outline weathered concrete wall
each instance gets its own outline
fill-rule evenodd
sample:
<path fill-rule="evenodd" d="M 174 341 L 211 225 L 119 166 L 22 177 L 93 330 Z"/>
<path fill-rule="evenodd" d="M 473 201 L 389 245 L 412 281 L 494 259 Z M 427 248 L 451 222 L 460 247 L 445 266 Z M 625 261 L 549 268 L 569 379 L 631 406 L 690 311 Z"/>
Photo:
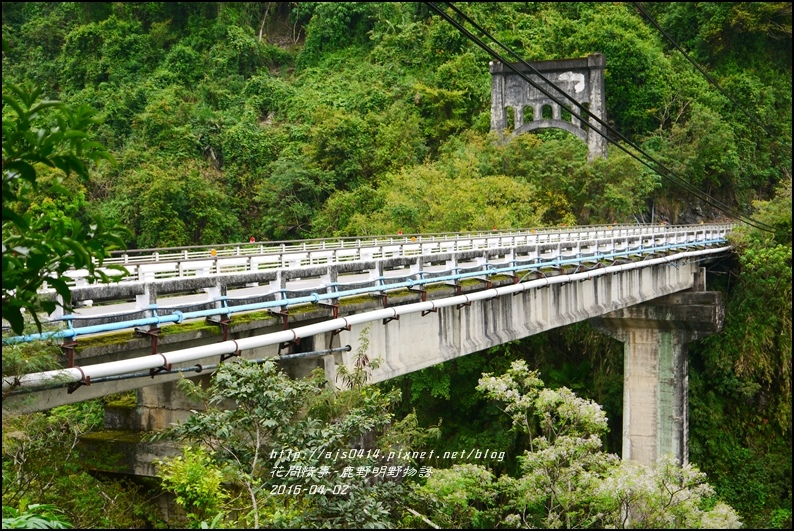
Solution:
<path fill-rule="evenodd" d="M 491 131 L 503 131 L 508 128 L 507 109 L 513 108 L 514 122 L 513 135 L 545 128 L 558 128 L 573 133 L 588 144 L 589 159 L 607 156 L 607 142 L 604 128 L 595 119 L 583 124 L 573 115 L 568 122 L 562 118 L 562 108 L 539 89 L 528 83 L 508 66 L 498 62 L 491 62 L 492 87 Z M 582 117 L 587 117 L 559 91 L 563 92 L 580 104 L 584 104 L 593 115 L 602 121 L 606 119 L 604 84 L 605 57 L 595 53 L 587 58 L 528 62 L 555 86 L 550 86 L 520 62 L 510 65 Z M 550 106 L 552 117 L 544 119 L 542 113 L 545 106 Z"/>
<path fill-rule="evenodd" d="M 119 430 L 92 433 L 81 437 L 78 449 L 85 462 L 87 468 L 107 472 L 127 474 L 138 476 L 151 477 L 156 476 L 156 461 L 181 454 L 181 446 L 178 442 L 168 441 L 149 442 L 144 439 L 145 432 Z"/>

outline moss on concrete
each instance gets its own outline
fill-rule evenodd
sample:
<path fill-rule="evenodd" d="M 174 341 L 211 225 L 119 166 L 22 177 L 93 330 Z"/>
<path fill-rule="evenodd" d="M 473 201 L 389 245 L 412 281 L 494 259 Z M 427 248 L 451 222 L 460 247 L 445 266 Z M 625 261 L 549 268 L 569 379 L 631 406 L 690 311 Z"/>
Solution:
<path fill-rule="evenodd" d="M 294 306 L 289 307 L 287 311 L 288 315 L 297 315 L 311 312 L 316 310 L 317 307 L 310 303 L 305 303 L 307 304 L 302 304 Z"/>
<path fill-rule="evenodd" d="M 128 430 L 105 430 L 91 433 L 82 436 L 81 440 L 88 443 L 95 442 L 114 442 L 135 443 L 139 443 L 143 441 L 144 436 L 149 435 L 145 432 Z"/>
<path fill-rule="evenodd" d="M 200 321 L 195 321 L 170 325 L 161 329 L 160 335 L 162 336 L 199 331 L 206 332 L 212 335 L 220 335 L 220 326 L 210 323 L 205 320 L 198 320 Z"/>
<path fill-rule="evenodd" d="M 232 325 L 236 325 L 247 324 L 256 321 L 261 321 L 270 319 L 274 319 L 273 314 L 266 310 L 260 311 L 254 311 L 249 313 L 245 313 L 237 314 L 233 315 L 233 320 Z"/>
<path fill-rule="evenodd" d="M 134 389 L 127 392 L 110 395 L 105 398 L 106 407 L 113 408 L 133 409 L 137 407 L 137 394 Z"/>
<path fill-rule="evenodd" d="M 450 286 L 443 283 L 444 282 L 438 282 L 440 283 L 429 284 L 425 286 L 425 290 L 428 292 L 438 291 L 441 290 L 448 289 L 451 287 Z"/>
<path fill-rule="evenodd" d="M 376 300 L 376 296 L 366 294 L 364 295 L 360 295 L 349 297 L 344 298 L 339 300 L 340 306 L 349 306 L 357 304 L 372 302 Z"/>
<path fill-rule="evenodd" d="M 79 338 L 77 348 L 80 349 L 99 347 L 126 342 L 135 339 L 136 336 L 134 331 L 127 330 L 120 332 L 104 334 L 96 336 Z"/>

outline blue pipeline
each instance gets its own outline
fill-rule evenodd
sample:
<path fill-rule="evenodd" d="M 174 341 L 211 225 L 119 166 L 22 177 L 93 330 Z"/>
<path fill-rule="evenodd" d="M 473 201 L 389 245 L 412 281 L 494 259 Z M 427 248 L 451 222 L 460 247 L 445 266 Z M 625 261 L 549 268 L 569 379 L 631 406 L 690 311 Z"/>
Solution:
<path fill-rule="evenodd" d="M 306 296 L 234 306 L 230 307 L 226 306 L 226 296 L 217 300 L 224 302 L 224 307 L 190 312 L 173 311 L 170 315 L 157 316 L 157 306 L 153 305 L 147 309 L 154 312 L 154 316 L 141 319 L 83 327 L 77 329 L 73 328 L 70 316 L 64 317 L 70 327 L 66 330 L 6 338 L 2 340 L 3 344 L 14 344 L 39 340 L 72 338 L 81 335 L 85 335 L 167 323 L 181 323 L 185 320 L 239 312 L 265 309 L 305 303 L 315 303 L 324 300 L 370 293 L 390 289 L 409 288 L 419 285 L 460 280 L 475 277 L 513 272 L 530 268 L 536 270 L 542 267 L 557 267 L 601 260 L 703 245 L 726 243 L 725 238 L 699 242 L 667 245 L 659 247 L 644 248 L 608 254 L 594 254 L 593 256 L 543 262 L 528 260 L 521 264 L 502 268 L 492 268 L 464 273 L 460 273 L 387 284 L 384 276 L 377 279 L 381 285 L 321 294 L 315 293 Z M 328 286 L 333 287 L 339 284 L 335 283 Z"/>

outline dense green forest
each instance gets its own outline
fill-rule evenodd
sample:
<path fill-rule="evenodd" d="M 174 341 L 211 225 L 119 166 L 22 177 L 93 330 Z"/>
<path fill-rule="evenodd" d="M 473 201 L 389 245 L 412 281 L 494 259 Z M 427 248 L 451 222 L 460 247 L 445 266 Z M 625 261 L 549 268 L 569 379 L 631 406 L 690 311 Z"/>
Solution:
<path fill-rule="evenodd" d="M 581 324 L 466 357 L 374 387 L 352 374 L 350 390 L 335 393 L 311 382 L 288 381 L 270 365 L 225 367 L 207 389 L 185 389 L 211 406 L 231 397 L 245 405 L 231 412 L 212 408 L 166 436 L 190 442 L 183 456 L 162 465 L 162 485 L 133 484 L 112 477 L 94 477 L 80 467 L 76 452 L 81 435 L 102 428 L 102 402 L 94 401 L 3 421 L 3 526 L 69 522 L 76 527 L 429 527 L 732 527 L 791 527 L 792 466 L 791 455 L 791 3 L 642 3 L 666 36 L 633 3 L 461 3 L 456 6 L 528 61 L 605 55 L 607 124 L 712 201 L 703 201 L 612 145 L 607 158 L 588 162 L 586 145 L 569 133 L 551 130 L 506 140 L 490 132 L 490 57 L 423 3 L 313 2 L 273 3 L 69 3 L 3 2 L 3 318 L 7 319 L 6 289 L 35 294 L 34 266 L 7 252 L 9 240 L 64 257 L 75 249 L 53 244 L 71 234 L 97 253 L 109 244 L 137 248 L 350 235 L 434 232 L 617 222 L 695 223 L 726 218 L 723 203 L 774 230 L 745 226 L 735 232 L 733 256 L 709 267 L 709 287 L 726 293 L 725 330 L 690 347 L 690 467 L 681 470 L 665 462 L 647 472 L 619 462 L 622 396 L 622 346 Z M 361 437 L 384 452 L 482 448 L 504 451 L 504 460 L 458 465 L 401 481 L 359 481 L 350 496 L 269 496 L 278 463 L 263 448 L 343 448 Z M 38 126 L 51 131 L 62 130 L 29 142 L 40 149 L 27 159 L 35 170 L 23 192 L 8 185 L 13 143 Z M 186 513 L 177 522 L 158 515 L 150 496 L 160 487 L 174 494 Z M 4 376 L 22 361 L 39 366 L 37 355 L 3 349 Z M 227 426 L 262 426 L 262 448 Z M 355 467 L 373 467 L 384 463 L 363 455 Z M 400 466 L 428 466 L 421 458 L 406 458 Z M 31 106 L 36 101 L 60 100 L 64 106 Z M 294 407 L 294 396 L 305 397 L 304 407 Z"/>

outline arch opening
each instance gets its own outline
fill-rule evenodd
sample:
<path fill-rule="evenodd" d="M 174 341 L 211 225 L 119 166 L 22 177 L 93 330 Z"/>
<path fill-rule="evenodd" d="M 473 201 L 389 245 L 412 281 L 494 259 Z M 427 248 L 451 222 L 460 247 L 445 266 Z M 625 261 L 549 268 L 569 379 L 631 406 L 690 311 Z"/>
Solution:
<path fill-rule="evenodd" d="M 534 108 L 530 105 L 525 105 L 522 110 L 522 117 L 523 117 L 521 125 L 524 125 L 533 121 L 534 121 Z"/>
<path fill-rule="evenodd" d="M 515 111 L 513 107 L 507 106 L 505 109 L 506 125 L 507 131 L 511 131 L 515 130 L 516 126 L 515 119 Z"/>

